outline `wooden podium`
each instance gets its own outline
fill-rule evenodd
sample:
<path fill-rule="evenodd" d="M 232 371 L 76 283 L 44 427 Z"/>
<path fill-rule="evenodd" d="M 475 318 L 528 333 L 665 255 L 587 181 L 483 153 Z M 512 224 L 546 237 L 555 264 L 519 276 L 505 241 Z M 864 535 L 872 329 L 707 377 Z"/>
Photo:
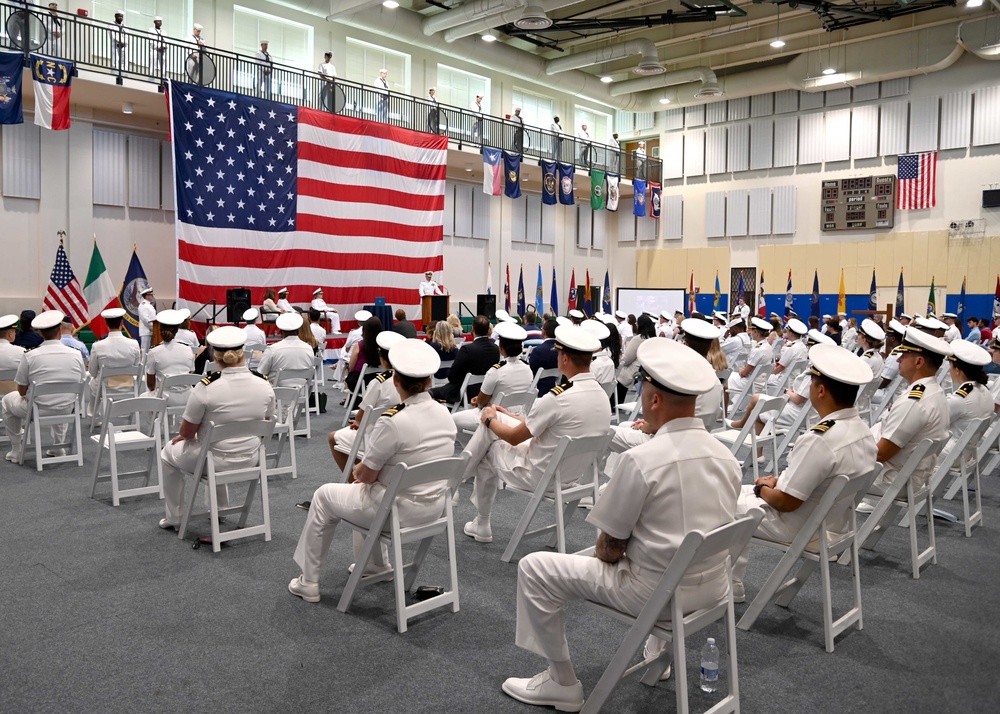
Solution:
<path fill-rule="evenodd" d="M 435 295 L 431 296 L 422 296 L 421 301 L 422 312 L 421 320 L 424 330 L 433 321 L 445 320 L 448 316 L 450 311 L 450 299 L 448 295 Z"/>

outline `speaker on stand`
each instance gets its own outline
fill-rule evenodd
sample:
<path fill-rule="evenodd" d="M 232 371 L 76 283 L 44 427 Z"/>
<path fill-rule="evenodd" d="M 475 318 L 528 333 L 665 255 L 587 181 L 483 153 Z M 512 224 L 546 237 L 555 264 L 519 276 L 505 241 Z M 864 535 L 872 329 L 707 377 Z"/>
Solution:
<path fill-rule="evenodd" d="M 479 294 L 477 297 L 477 315 L 484 315 L 489 319 L 493 319 L 496 311 L 496 300 L 497 296 L 492 294 Z"/>
<path fill-rule="evenodd" d="M 242 321 L 243 313 L 251 307 L 251 293 L 250 289 L 244 288 L 229 288 L 226 293 L 227 322 L 234 324 Z"/>

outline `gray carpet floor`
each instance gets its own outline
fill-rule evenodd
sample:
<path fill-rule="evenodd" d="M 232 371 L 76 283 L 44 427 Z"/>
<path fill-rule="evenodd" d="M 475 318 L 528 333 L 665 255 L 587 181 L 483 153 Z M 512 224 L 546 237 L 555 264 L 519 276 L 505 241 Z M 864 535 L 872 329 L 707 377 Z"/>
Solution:
<path fill-rule="evenodd" d="M 539 658 L 514 646 L 516 565 L 501 563 L 500 555 L 526 500 L 501 490 L 493 517 L 494 544 L 478 544 L 461 534 L 461 526 L 474 515 L 466 484 L 456 511 L 461 608 L 457 615 L 445 608 L 415 619 L 406 635 L 396 633 L 392 586 L 383 583 L 363 590 L 349 614 L 335 610 L 352 559 L 348 529 L 337 531 L 321 583 L 322 602 L 310 605 L 286 592 L 287 582 L 299 573 L 291 557 L 306 514 L 293 504 L 308 498 L 317 486 L 336 477 L 324 436 L 341 422 L 342 410 L 336 407 L 313 422 L 313 438 L 296 440 L 300 478 L 277 477 L 270 482 L 273 539 L 239 539 L 215 555 L 156 527 L 164 506 L 155 496 L 142 496 L 112 507 L 109 486 L 101 486 L 96 499 L 88 498 L 95 447 L 88 443 L 84 468 L 64 464 L 36 472 L 33 467 L 0 462 L 0 708 L 1 712 L 287 711 L 526 712 L 534 710 L 505 696 L 499 687 L 506 676 L 531 676 L 545 666 Z M 864 630 L 842 634 L 832 655 L 824 652 L 818 575 L 808 583 L 789 609 L 769 605 L 753 630 L 737 634 L 743 712 L 997 712 L 1000 640 L 997 556 L 1000 482 L 994 474 L 984 479 L 985 524 L 967 540 L 960 526 L 938 523 L 938 564 L 926 566 L 918 581 L 910 578 L 907 530 L 892 527 L 875 552 L 862 553 Z M 579 606 L 570 606 L 567 621 L 571 651 L 586 693 L 593 688 L 626 628 Z M 605 712 L 675 712 L 673 679 L 651 689 L 629 679 L 615 688 Z M 698 659 L 705 634 L 687 641 L 692 711 L 704 710 L 719 698 L 696 691 Z M 773 550 L 754 549 L 745 585 L 752 598 L 778 559 Z M 446 584 L 444 541 L 435 542 L 418 584 Z M 578 516 L 568 526 L 571 550 L 592 544 L 595 532 Z M 850 594 L 849 569 L 834 565 L 834 597 L 842 611 Z M 706 633 L 724 641 L 720 625 Z"/>

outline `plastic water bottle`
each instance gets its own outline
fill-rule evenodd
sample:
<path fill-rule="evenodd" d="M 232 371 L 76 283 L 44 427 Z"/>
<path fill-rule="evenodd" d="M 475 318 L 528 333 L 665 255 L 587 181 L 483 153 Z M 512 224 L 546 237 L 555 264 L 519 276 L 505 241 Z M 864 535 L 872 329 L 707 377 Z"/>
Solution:
<path fill-rule="evenodd" d="M 717 688 L 719 675 L 719 650 L 716 645 L 714 638 L 708 638 L 701 652 L 700 683 L 700 687 L 702 691 L 709 693 L 715 692 Z"/>

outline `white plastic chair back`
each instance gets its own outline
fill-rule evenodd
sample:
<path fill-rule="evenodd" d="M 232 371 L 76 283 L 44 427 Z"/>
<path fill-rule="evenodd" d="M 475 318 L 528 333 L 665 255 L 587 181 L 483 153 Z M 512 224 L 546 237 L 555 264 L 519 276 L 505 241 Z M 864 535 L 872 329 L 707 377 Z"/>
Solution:
<path fill-rule="evenodd" d="M 168 394 L 174 391 L 176 387 L 187 387 L 189 397 L 190 390 L 204 378 L 200 375 L 192 373 L 166 376 L 162 382 L 157 386 L 156 397 L 167 398 Z M 170 425 L 183 415 L 186 405 L 166 406 L 165 417 L 162 422 L 165 443 L 171 438 L 172 430 Z"/>
<path fill-rule="evenodd" d="M 294 423 L 297 413 L 301 408 L 301 387 L 290 387 L 273 387 L 276 403 L 276 414 L 274 431 L 277 436 L 277 441 L 274 452 L 267 452 L 269 477 L 284 474 L 290 474 L 293 479 L 297 478 L 297 463 L 294 432 Z M 290 459 L 289 465 L 284 467 L 279 466 L 287 442 Z"/>
<path fill-rule="evenodd" d="M 529 388 L 533 390 L 537 393 L 539 383 L 542 379 L 553 378 L 557 380 L 557 383 L 561 373 L 558 368 L 550 368 L 546 369 L 541 369 L 535 372 L 531 384 Z"/>
<path fill-rule="evenodd" d="M 368 434 L 378 418 L 382 416 L 390 407 L 389 405 L 383 407 L 368 410 L 364 412 L 356 434 L 349 450 L 345 467 L 342 473 L 343 482 L 347 483 L 356 460 L 360 458 L 358 454 L 363 455 L 365 442 Z"/>
<path fill-rule="evenodd" d="M 114 400 L 137 397 L 139 393 L 139 386 L 144 370 L 143 364 L 114 367 L 102 366 L 97 375 L 98 388 L 95 397 L 96 401 L 91 404 L 91 414 L 90 431 L 93 431 L 98 419 L 105 419 L 103 409 L 109 396 Z M 126 382 L 123 378 L 130 378 L 127 385 L 111 385 L 110 381 Z"/>
<path fill-rule="evenodd" d="M 359 401 L 366 387 L 366 382 L 365 377 L 376 375 L 381 371 L 381 367 L 375 367 L 366 365 L 360 375 L 354 389 L 350 392 L 347 400 L 345 403 L 346 409 L 341 424 L 342 428 L 347 426 L 350 418 L 350 414 L 355 406 Z"/>
<path fill-rule="evenodd" d="M 746 386 L 739 392 L 734 400 L 731 400 L 729 410 L 730 418 L 735 418 L 743 409 L 745 404 L 750 398 L 755 389 L 755 385 L 762 380 L 766 383 L 767 376 L 771 374 L 773 370 L 773 364 L 767 363 L 762 363 L 755 366 L 747 379 Z"/>
<path fill-rule="evenodd" d="M 302 405 L 302 411 L 305 416 L 305 427 L 294 430 L 296 436 L 301 435 L 311 439 L 311 427 L 310 410 L 308 407 L 308 395 L 312 391 L 315 380 L 315 370 L 312 368 L 304 368 L 302 369 L 285 369 L 279 370 L 274 381 L 274 385 L 280 385 L 286 380 L 302 380 L 303 384 L 300 391 L 299 398 Z"/>
<path fill-rule="evenodd" d="M 42 471 L 45 464 L 53 464 L 74 461 L 79 466 L 83 465 L 81 422 L 82 407 L 85 384 L 81 382 L 49 382 L 44 384 L 30 383 L 28 391 L 27 419 L 23 423 L 21 445 L 19 457 L 20 463 L 24 463 L 24 457 L 28 444 L 33 441 L 37 471 Z M 76 452 L 63 455 L 44 456 L 42 445 L 42 426 L 52 427 L 66 424 L 67 430 L 72 427 L 72 436 L 67 431 L 70 441 L 53 444 L 52 449 L 68 450 L 72 445 Z M 40 396 L 63 395 L 72 396 L 72 402 L 68 412 L 54 413 L 46 412 L 42 413 L 35 400 Z"/>
<path fill-rule="evenodd" d="M 110 481 L 112 489 L 112 504 L 119 507 L 121 498 L 156 493 L 162 500 L 162 464 L 160 453 L 163 445 L 161 424 L 166 414 L 166 399 L 146 395 L 145 396 L 115 401 L 108 397 L 104 411 L 106 416 L 100 434 L 89 437 L 98 445 L 93 472 L 91 498 L 95 497 L 99 481 Z M 146 468 L 128 472 L 119 470 L 118 454 L 132 451 L 148 451 Z M 142 487 L 121 488 L 120 480 L 127 477 L 144 477 Z M 135 417 L 125 426 L 115 426 L 114 419 L 127 416 Z M 109 470 L 105 475 L 100 472 L 105 450 L 108 454 Z M 157 483 L 150 485 L 150 479 L 155 470 Z M 149 424 L 149 434 L 143 430 L 143 424 Z"/>
<path fill-rule="evenodd" d="M 451 413 L 456 413 L 471 406 L 468 397 L 468 389 L 483 383 L 485 375 L 480 375 L 466 374 L 461 386 L 459 398 L 451 408 Z"/>

